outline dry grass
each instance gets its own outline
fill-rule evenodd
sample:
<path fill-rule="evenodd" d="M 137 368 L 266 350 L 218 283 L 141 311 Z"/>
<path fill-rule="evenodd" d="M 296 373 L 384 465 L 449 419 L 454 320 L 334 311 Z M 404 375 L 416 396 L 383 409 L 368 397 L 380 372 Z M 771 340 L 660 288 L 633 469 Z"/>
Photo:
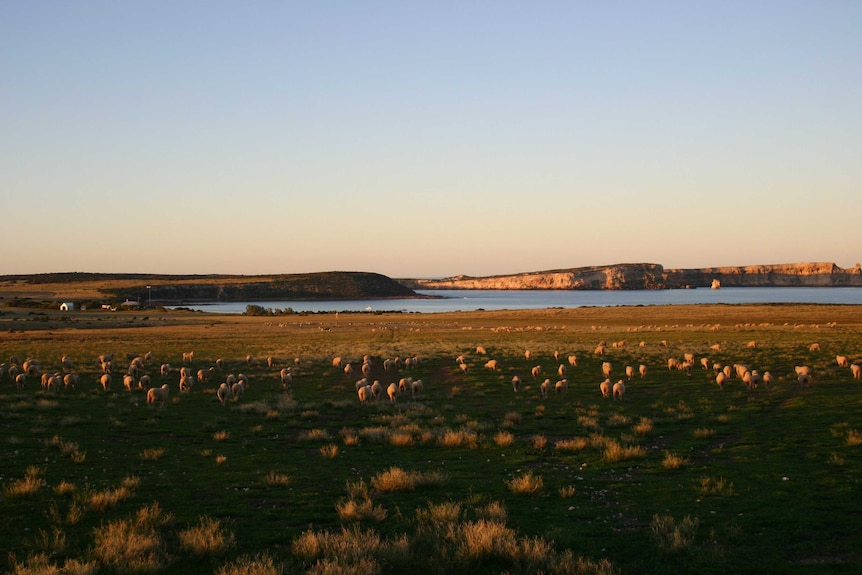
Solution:
<path fill-rule="evenodd" d="M 857 446 L 862 444 L 862 433 L 855 429 L 851 429 L 847 432 L 846 443 L 849 446 Z"/>
<path fill-rule="evenodd" d="M 329 459 L 333 459 L 338 456 L 339 450 L 338 445 L 334 444 L 326 444 L 328 445 L 321 446 L 318 450 L 322 457 Z"/>
<path fill-rule="evenodd" d="M 446 430 L 437 438 L 437 442 L 441 447 L 454 448 L 464 447 L 474 449 L 478 447 L 478 435 L 473 432 L 465 430 Z"/>
<path fill-rule="evenodd" d="M 420 473 L 418 472 L 408 472 L 398 467 L 393 466 L 387 470 L 376 475 L 371 480 L 371 486 L 376 490 L 380 492 L 387 492 L 408 491 L 413 490 L 420 486 L 427 485 L 438 485 L 444 483 L 446 479 L 444 474 L 437 472 Z"/>
<path fill-rule="evenodd" d="M 428 526 L 438 529 L 443 528 L 455 523 L 460 519 L 462 512 L 462 504 L 450 501 L 437 504 L 429 502 L 427 507 L 423 509 L 417 509 L 416 514 L 417 520 L 420 526 Z"/>
<path fill-rule="evenodd" d="M 101 526 L 95 530 L 95 541 L 93 552 L 98 561 L 118 572 L 153 572 L 162 568 L 168 560 L 165 554 L 162 536 L 158 533 L 157 528 L 170 521 L 170 516 L 163 513 L 156 503 L 155 505 L 140 510 L 134 519 L 116 520 Z"/>
<path fill-rule="evenodd" d="M 290 484 L 291 480 L 289 475 L 283 473 L 279 473 L 274 471 L 269 471 L 264 477 L 264 483 L 271 487 L 284 487 Z"/>
<path fill-rule="evenodd" d="M 387 511 L 380 505 L 375 506 L 370 498 L 365 498 L 358 501 L 352 498 L 343 500 L 338 502 L 335 507 L 340 519 L 345 522 L 353 522 L 367 520 L 379 522 L 383 521 L 387 516 Z"/>
<path fill-rule="evenodd" d="M 205 516 L 201 516 L 196 525 L 180 531 L 178 535 L 181 549 L 185 552 L 199 557 L 208 556 L 219 556 L 225 554 L 235 544 L 235 538 L 233 534 L 226 531 L 219 520 Z"/>
<path fill-rule="evenodd" d="M 506 483 L 512 493 L 519 495 L 535 494 L 543 489 L 543 480 L 541 476 L 533 475 L 533 472 L 527 472 L 514 477 Z"/>
<path fill-rule="evenodd" d="M 639 446 L 634 445 L 630 446 L 624 446 L 615 441 L 611 440 L 606 443 L 603 454 L 603 461 L 610 463 L 614 463 L 642 457 L 646 456 L 646 450 Z"/>
<path fill-rule="evenodd" d="M 687 459 L 673 454 L 669 452 L 665 452 L 665 455 L 662 464 L 665 469 L 678 469 L 688 463 Z"/>
<path fill-rule="evenodd" d="M 692 432 L 694 439 L 706 439 L 716 434 L 715 430 L 706 428 L 697 428 Z"/>
<path fill-rule="evenodd" d="M 534 449 L 543 450 L 547 445 L 547 438 L 543 435 L 534 435 L 532 438 L 532 444 Z"/>
<path fill-rule="evenodd" d="M 39 467 L 33 466 L 29 466 L 26 471 L 25 477 L 19 480 L 16 480 L 3 486 L 3 494 L 8 498 L 17 498 L 31 496 L 38 492 L 46 483 L 42 476 L 42 471 Z"/>
<path fill-rule="evenodd" d="M 396 431 L 391 433 L 389 440 L 390 444 L 397 447 L 408 447 L 413 445 L 414 441 L 412 433 L 407 432 L 403 431 Z"/>
<path fill-rule="evenodd" d="M 677 553 L 692 546 L 695 540 L 699 524 L 699 519 L 686 516 L 677 523 L 671 515 L 659 515 L 657 514 L 653 516 L 650 527 L 652 536 L 662 550 L 673 553 Z"/>
<path fill-rule="evenodd" d="M 569 485 L 560 488 L 559 493 L 562 498 L 570 498 L 576 495 L 576 487 L 573 485 Z"/>
<path fill-rule="evenodd" d="M 723 478 L 714 479 L 709 477 L 702 477 L 699 482 L 698 487 L 698 493 L 701 495 L 712 495 L 729 496 L 734 494 L 734 484 Z"/>
<path fill-rule="evenodd" d="M 643 417 L 632 427 L 632 431 L 639 436 L 644 436 L 650 433 L 653 429 L 654 423 L 650 418 Z"/>
<path fill-rule="evenodd" d="M 311 430 L 306 430 L 300 433 L 299 438 L 300 441 L 327 441 L 331 438 L 329 432 L 325 429 L 309 429 Z"/>
<path fill-rule="evenodd" d="M 590 443 L 588 439 L 581 437 L 577 437 L 573 438 L 555 441 L 554 448 L 559 451 L 564 451 L 577 452 L 582 450 L 587 447 Z"/>
<path fill-rule="evenodd" d="M 283 565 L 276 563 L 274 559 L 268 554 L 260 554 L 253 556 L 242 556 L 235 560 L 227 564 L 221 566 L 215 573 L 215 575 L 282 575 L 286 572 Z"/>
<path fill-rule="evenodd" d="M 499 447 L 509 447 L 513 444 L 515 440 L 515 436 L 511 433 L 506 431 L 501 431 L 494 435 L 494 443 Z"/>
<path fill-rule="evenodd" d="M 220 430 L 212 434 L 213 440 L 217 442 L 223 442 L 227 441 L 230 437 L 230 432 L 224 430 Z"/>
<path fill-rule="evenodd" d="M 165 452 L 165 448 L 148 448 L 141 451 L 139 455 L 139 458 L 144 461 L 148 461 L 155 462 L 160 460 L 164 456 Z"/>

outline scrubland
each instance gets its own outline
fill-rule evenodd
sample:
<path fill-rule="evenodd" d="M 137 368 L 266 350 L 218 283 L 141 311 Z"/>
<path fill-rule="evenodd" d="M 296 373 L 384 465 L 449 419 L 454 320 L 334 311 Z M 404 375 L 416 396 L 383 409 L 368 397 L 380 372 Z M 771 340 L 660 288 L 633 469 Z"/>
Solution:
<path fill-rule="evenodd" d="M 0 362 L 37 357 L 43 373 L 65 372 L 59 358 L 69 355 L 80 378 L 75 388 L 46 391 L 34 374 L 20 390 L 5 374 L 0 382 L 0 571 L 14 573 L 524 573 L 853 573 L 862 570 L 859 519 L 862 490 L 862 383 L 835 363 L 836 354 L 862 361 L 862 310 L 857 306 L 775 305 L 747 306 L 715 305 L 561 309 L 433 314 L 360 313 L 290 315 L 272 318 L 157 311 L 50 313 L 3 309 L 0 318 Z M 371 359 L 370 381 L 423 380 L 422 392 L 360 403 L 355 389 L 364 355 Z M 145 390 L 122 388 L 128 354 L 153 354 L 143 369 L 155 386 L 171 385 L 165 405 L 147 405 Z M 773 375 L 773 384 L 749 389 L 735 375 L 719 390 L 712 364 L 741 365 Z M 243 397 L 220 404 L 215 391 L 229 373 L 250 379 Z M 178 390 L 179 368 L 210 369 L 219 358 L 224 366 L 183 394 Z M 603 361 L 612 363 L 612 381 L 626 380 L 624 399 L 603 398 L 599 390 Z M 107 392 L 98 384 L 100 355 L 114 353 L 114 382 Z M 696 358 L 691 373 L 667 367 L 669 358 L 682 360 L 687 352 Z M 813 384 L 800 386 L 793 368 L 806 364 L 813 370 Z M 553 392 L 560 363 L 568 365 L 566 394 Z M 383 368 L 384 359 L 419 358 L 416 366 Z M 357 369 L 350 378 L 331 362 L 338 355 Z M 285 389 L 278 371 L 290 366 L 293 382 Z M 551 378 L 551 395 L 542 400 L 538 385 Z M 627 364 L 637 372 L 630 381 L 624 376 Z M 516 393 L 511 384 L 515 374 L 523 381 Z M 454 359 L 464 355 L 466 372 Z M 496 358 L 498 370 L 483 367 Z"/>

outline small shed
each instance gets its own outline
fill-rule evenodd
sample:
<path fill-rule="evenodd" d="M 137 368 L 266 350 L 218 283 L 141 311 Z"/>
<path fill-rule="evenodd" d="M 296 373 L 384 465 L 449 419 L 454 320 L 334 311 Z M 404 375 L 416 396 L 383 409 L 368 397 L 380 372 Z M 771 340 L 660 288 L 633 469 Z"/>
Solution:
<path fill-rule="evenodd" d="M 74 309 L 74 303 L 72 302 L 62 302 L 59 307 L 60 311 L 73 311 Z"/>

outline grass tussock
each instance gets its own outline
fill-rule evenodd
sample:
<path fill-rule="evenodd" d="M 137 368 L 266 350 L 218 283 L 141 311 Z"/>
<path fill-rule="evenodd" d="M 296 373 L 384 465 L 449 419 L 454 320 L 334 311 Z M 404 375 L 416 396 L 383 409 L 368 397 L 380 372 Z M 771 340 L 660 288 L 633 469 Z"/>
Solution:
<path fill-rule="evenodd" d="M 234 546 L 235 538 L 233 533 L 226 531 L 220 520 L 211 517 L 201 516 L 196 524 L 178 533 L 180 547 L 184 552 L 198 557 L 223 555 Z"/>
<path fill-rule="evenodd" d="M 326 441 L 330 440 L 330 436 L 329 432 L 325 429 L 318 428 L 314 429 L 305 430 L 299 434 L 299 441 Z"/>
<path fill-rule="evenodd" d="M 643 447 L 635 445 L 625 446 L 615 441 L 611 440 L 606 443 L 603 454 L 603 461 L 610 463 L 616 463 L 646 456 L 646 451 Z"/>
<path fill-rule="evenodd" d="M 410 545 L 406 535 L 396 535 L 386 540 L 373 530 L 362 530 L 357 525 L 349 529 L 343 529 L 339 532 L 309 530 L 302 533 L 291 545 L 292 554 L 303 562 L 312 566 L 306 573 L 318 575 L 327 574 L 373 574 L 382 572 L 382 565 L 389 565 L 394 572 L 409 571 Z"/>
<path fill-rule="evenodd" d="M 532 445 L 534 449 L 540 450 L 544 450 L 547 445 L 548 440 L 547 440 L 546 436 L 539 434 L 541 435 L 534 435 L 532 438 Z"/>
<path fill-rule="evenodd" d="M 410 491 L 422 486 L 433 485 L 439 485 L 445 482 L 445 475 L 439 472 L 430 472 L 426 473 L 414 472 L 409 472 L 394 466 L 387 470 L 376 475 L 371 480 L 371 486 L 376 490 L 380 492 L 387 492 Z"/>
<path fill-rule="evenodd" d="M 96 528 L 94 540 L 93 554 L 100 563 L 118 572 L 133 572 L 144 573 L 155 572 L 163 568 L 169 558 L 165 555 L 164 539 L 157 529 L 172 520 L 169 514 L 164 514 L 157 503 L 150 506 L 140 509 L 134 518 L 113 521 Z"/>
<path fill-rule="evenodd" d="M 462 504 L 457 502 L 448 501 L 436 504 L 430 503 L 424 508 L 417 509 L 416 516 L 420 529 L 424 527 L 430 527 L 434 529 L 441 529 L 457 522 L 462 517 Z"/>
<path fill-rule="evenodd" d="M 731 482 L 723 478 L 702 477 L 699 481 L 697 490 L 699 494 L 705 496 L 709 495 L 730 496 L 734 494 L 734 484 Z"/>
<path fill-rule="evenodd" d="M 165 452 L 165 448 L 149 448 L 142 450 L 139 454 L 139 458 L 143 461 L 157 462 L 164 457 Z"/>
<path fill-rule="evenodd" d="M 642 437 L 647 435 L 653 430 L 654 422 L 650 419 L 645 417 L 641 417 L 638 422 L 632 427 L 632 431 L 638 436 Z"/>
<path fill-rule="evenodd" d="M 283 575 L 285 572 L 285 566 L 277 562 L 269 555 L 264 553 L 253 556 L 245 555 L 241 556 L 235 560 L 221 566 L 215 573 L 215 575 Z"/>
<path fill-rule="evenodd" d="M 862 433 L 855 429 L 851 429 L 847 432 L 846 441 L 847 446 L 855 446 L 862 445 Z"/>
<path fill-rule="evenodd" d="M 712 429 L 706 428 L 697 428 L 692 432 L 694 439 L 706 439 L 715 435 L 716 431 Z"/>
<path fill-rule="evenodd" d="M 555 441 L 554 448 L 559 451 L 578 452 L 586 448 L 590 443 L 587 438 L 579 437 Z"/>
<path fill-rule="evenodd" d="M 97 572 L 98 564 L 93 561 L 85 561 L 80 559 L 72 558 L 66 559 L 62 566 L 56 564 L 51 561 L 51 557 L 45 553 L 38 553 L 29 556 L 22 562 L 17 561 L 14 555 L 10 555 L 11 572 L 9 570 L 9 575 L 93 575 Z"/>
<path fill-rule="evenodd" d="M 566 499 L 575 496 L 577 491 L 575 485 L 567 485 L 559 489 L 559 493 L 562 498 Z"/>
<path fill-rule="evenodd" d="M 264 482 L 267 486 L 272 487 L 284 487 L 290 484 L 291 480 L 290 476 L 288 474 L 280 473 L 273 471 L 269 471 L 264 477 Z"/>
<path fill-rule="evenodd" d="M 339 450 L 338 445 L 334 444 L 326 444 L 328 445 L 321 446 L 318 450 L 322 457 L 326 459 L 333 459 L 338 456 Z"/>
<path fill-rule="evenodd" d="M 3 492 L 6 497 L 11 499 L 32 496 L 47 484 L 42 476 L 43 471 L 39 467 L 31 466 L 27 468 L 24 478 L 16 480 L 3 486 Z"/>
<path fill-rule="evenodd" d="M 116 506 L 117 504 L 130 498 L 141 481 L 137 476 L 126 476 L 119 487 L 106 489 L 101 491 L 91 493 L 88 498 L 88 505 L 93 511 L 101 512 Z"/>
<path fill-rule="evenodd" d="M 225 442 L 230 439 L 231 435 L 229 431 L 224 430 L 220 430 L 212 434 L 212 439 L 217 442 Z"/>
<path fill-rule="evenodd" d="M 408 447 L 413 445 L 414 441 L 413 434 L 408 432 L 402 431 L 395 431 L 391 433 L 389 439 L 389 443 L 396 447 Z"/>
<path fill-rule="evenodd" d="M 375 505 L 371 499 L 367 497 L 360 500 L 351 498 L 342 500 L 337 503 L 335 507 L 341 521 L 346 522 L 370 521 L 381 522 L 387 517 L 387 511 L 382 505 Z"/>
<path fill-rule="evenodd" d="M 682 467 L 689 462 L 687 459 L 673 454 L 669 452 L 665 452 L 664 458 L 662 462 L 662 466 L 666 469 L 671 470 L 678 469 Z"/>
<path fill-rule="evenodd" d="M 464 447 L 470 449 L 474 449 L 478 447 L 478 435 L 474 432 L 466 430 L 452 430 L 450 429 L 443 432 L 437 439 L 438 445 L 449 448 L 459 448 Z"/>
<path fill-rule="evenodd" d="M 514 477 L 506 483 L 512 493 L 518 495 L 524 495 L 535 494 L 542 490 L 544 483 L 541 476 L 536 476 L 530 471 Z"/>
<path fill-rule="evenodd" d="M 511 433 L 506 431 L 501 431 L 494 435 L 493 442 L 499 447 L 509 447 L 513 444 L 515 440 L 515 436 Z"/>
<path fill-rule="evenodd" d="M 655 514 L 651 520 L 650 530 L 652 537 L 663 551 L 671 553 L 678 553 L 691 547 L 694 543 L 699 525 L 699 519 L 686 516 L 678 522 L 670 515 L 661 515 Z"/>

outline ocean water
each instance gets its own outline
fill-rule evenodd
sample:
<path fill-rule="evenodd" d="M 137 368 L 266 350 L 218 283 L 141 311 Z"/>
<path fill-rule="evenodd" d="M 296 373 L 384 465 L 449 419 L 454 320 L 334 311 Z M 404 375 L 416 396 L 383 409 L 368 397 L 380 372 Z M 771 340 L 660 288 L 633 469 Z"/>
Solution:
<path fill-rule="evenodd" d="M 219 313 L 243 313 L 249 304 L 275 309 L 291 308 L 294 312 L 372 312 L 391 311 L 424 313 L 483 310 L 500 310 L 618 306 L 678 305 L 687 304 L 799 303 L 836 304 L 862 304 L 862 288 L 757 287 L 753 288 L 723 288 L 716 290 L 706 288 L 666 290 L 636 290 L 614 291 L 597 290 L 581 291 L 535 290 L 416 290 L 421 295 L 435 296 L 431 299 L 383 299 L 365 300 L 220 302 L 182 306 L 190 309 Z"/>

